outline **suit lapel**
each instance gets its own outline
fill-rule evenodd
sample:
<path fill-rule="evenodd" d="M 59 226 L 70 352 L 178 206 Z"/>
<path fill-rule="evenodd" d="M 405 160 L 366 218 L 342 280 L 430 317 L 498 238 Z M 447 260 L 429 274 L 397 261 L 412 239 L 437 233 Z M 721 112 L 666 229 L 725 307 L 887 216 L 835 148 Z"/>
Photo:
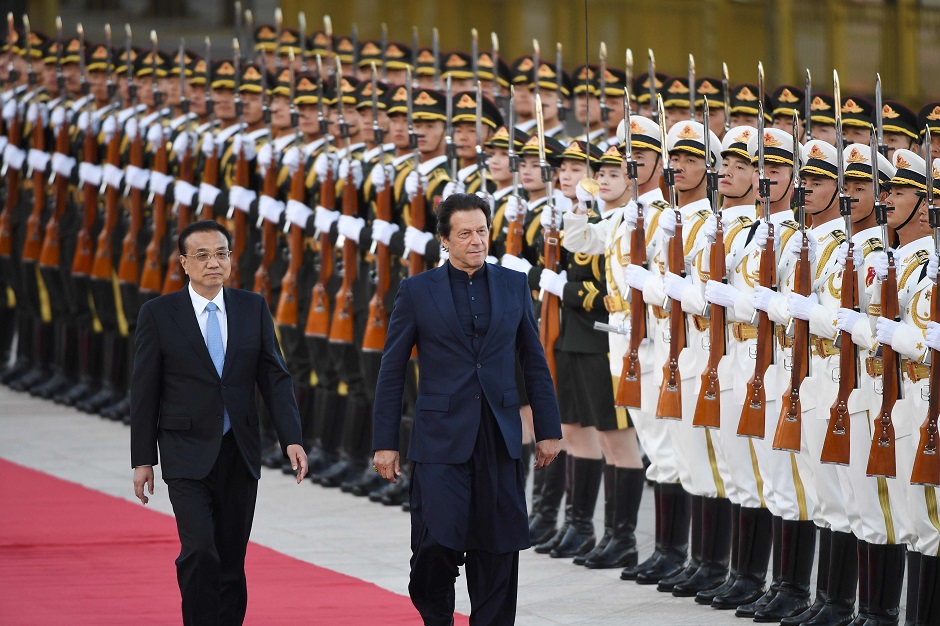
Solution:
<path fill-rule="evenodd" d="M 216 369 L 209 354 L 206 343 L 198 324 L 188 287 L 185 287 L 178 292 L 174 304 L 178 314 L 174 317 L 185 338 L 202 361 L 212 372 L 217 374 Z"/>
<path fill-rule="evenodd" d="M 239 294 L 231 289 L 223 288 L 224 299 L 226 308 L 227 342 L 222 374 L 222 379 L 226 376 L 230 369 L 237 349 L 237 338 L 242 336 L 238 329 L 238 325 L 240 318 L 236 312 Z"/>
<path fill-rule="evenodd" d="M 486 268 L 488 280 L 488 288 L 490 299 L 491 313 L 490 324 L 479 352 L 484 353 L 492 338 L 495 334 L 504 312 L 504 299 L 507 293 L 504 283 L 504 278 L 501 272 L 495 269 L 494 264 Z"/>
<path fill-rule="evenodd" d="M 461 328 L 453 301 L 453 296 L 448 277 L 447 264 L 430 271 L 434 272 L 433 280 L 429 284 L 429 291 L 432 298 L 441 314 L 441 321 L 450 328 L 468 350 L 473 351 L 471 344 Z"/>

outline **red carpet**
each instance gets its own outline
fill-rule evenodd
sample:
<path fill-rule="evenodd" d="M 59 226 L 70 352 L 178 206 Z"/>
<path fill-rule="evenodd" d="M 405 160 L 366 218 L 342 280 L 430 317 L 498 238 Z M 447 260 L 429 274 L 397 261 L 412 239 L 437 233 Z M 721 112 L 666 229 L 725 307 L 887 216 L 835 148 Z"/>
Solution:
<path fill-rule="evenodd" d="M 181 622 L 174 562 L 180 548 L 173 517 L 0 459 L 0 623 L 9 626 L 60 624 L 79 625 L 177 624 Z M 247 565 L 249 600 L 246 624 L 271 625 L 292 623 L 319 625 L 413 625 L 422 623 L 409 599 L 353 577 L 315 566 L 253 543 L 248 548 Z M 459 618 L 457 624 L 467 624 L 467 617 Z"/>

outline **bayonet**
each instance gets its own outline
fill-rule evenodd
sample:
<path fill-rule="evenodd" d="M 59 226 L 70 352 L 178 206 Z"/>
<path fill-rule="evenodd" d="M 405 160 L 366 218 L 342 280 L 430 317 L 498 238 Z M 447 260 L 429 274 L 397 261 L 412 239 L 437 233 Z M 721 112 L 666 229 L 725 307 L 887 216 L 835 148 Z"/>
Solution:
<path fill-rule="evenodd" d="M 453 103 L 452 76 L 449 74 L 446 79 L 446 106 L 445 135 L 446 155 L 451 171 L 451 179 L 457 182 L 458 164 L 456 146 L 453 139 L 454 134 L 453 119 Z"/>
<path fill-rule="evenodd" d="M 380 55 L 382 67 L 382 77 L 383 81 L 387 79 L 387 55 L 388 37 L 387 24 L 383 22 L 381 25 L 380 46 Z"/>
<path fill-rule="evenodd" d="M 305 12 L 300 11 L 298 15 L 299 36 L 300 42 L 301 69 L 302 73 L 307 71 L 306 28 L 307 26 Z"/>
<path fill-rule="evenodd" d="M 558 42 L 556 45 L 556 87 L 557 115 L 560 122 L 564 123 L 567 115 L 567 108 L 564 102 L 563 87 L 562 42 Z"/>
<path fill-rule="evenodd" d="M 331 18 L 329 15 L 324 15 L 323 19 L 325 36 L 328 53 L 327 61 L 329 62 L 331 57 L 335 54 L 333 43 L 333 30 Z"/>
<path fill-rule="evenodd" d="M 547 200 L 546 201 L 546 210 L 550 211 L 551 219 L 551 230 L 557 230 L 556 217 L 554 207 L 553 169 L 548 163 L 546 159 L 546 155 L 544 127 L 544 119 L 541 98 L 538 94 L 535 99 L 536 111 L 536 118 L 540 165 L 543 181 L 546 185 Z"/>
<path fill-rule="evenodd" d="M 480 81 L 477 81 L 476 88 L 475 132 L 476 138 L 476 147 L 475 145 L 477 167 L 481 174 L 483 181 L 482 191 L 487 192 L 486 185 L 486 162 L 487 156 L 483 149 L 482 118 L 483 120 L 482 109 L 483 92 Z"/>
<path fill-rule="evenodd" d="M 85 38 L 83 25 L 80 22 L 77 26 L 77 32 L 80 44 L 79 60 L 80 72 L 80 93 L 83 98 L 88 95 L 90 88 L 87 79 L 87 72 L 85 60 Z M 82 106 L 83 110 L 87 104 L 87 100 Z"/>
<path fill-rule="evenodd" d="M 420 163 L 420 153 L 418 147 L 418 138 L 414 129 L 413 118 L 413 89 L 411 72 L 410 68 L 406 68 L 406 86 L 407 108 L 407 121 L 409 140 L 409 147 L 413 150 L 414 169 L 417 173 Z"/>
<path fill-rule="evenodd" d="M 240 0 L 236 0 L 234 4 L 234 24 L 233 41 L 237 41 L 241 42 L 243 35 L 243 19 L 242 4 Z M 233 54 L 237 56 L 240 52 L 240 45 L 237 47 L 233 46 Z"/>
<path fill-rule="evenodd" d="M 36 84 L 37 77 L 33 68 L 32 57 L 31 32 L 29 19 L 27 15 L 24 14 L 22 19 L 23 21 L 25 42 L 27 51 L 27 61 L 28 83 L 31 90 Z"/>
<path fill-rule="evenodd" d="M 418 27 L 413 25 L 412 30 L 411 65 L 413 69 L 413 78 L 415 82 L 415 86 L 417 87 L 417 80 L 418 52 L 419 40 Z"/>
<path fill-rule="evenodd" d="M 215 136 L 215 117 L 214 102 L 211 96 L 211 68 L 212 64 L 211 55 L 211 40 L 209 36 L 205 36 L 205 58 L 207 78 L 207 84 L 204 93 L 205 108 L 209 121 L 208 129 L 214 140 Z"/>
<path fill-rule="evenodd" d="M 624 116 L 624 130 L 626 174 L 631 181 L 632 189 L 632 200 L 637 203 L 638 195 L 638 164 L 634 158 L 632 144 L 632 133 L 629 104 L 630 100 L 632 83 L 633 61 L 632 51 L 628 48 L 626 52 L 626 73 L 627 77 L 626 82 Z M 632 288 L 628 293 L 632 293 Z"/>
<path fill-rule="evenodd" d="M 183 115 L 188 116 L 190 109 L 190 103 L 186 93 L 186 63 L 185 42 L 182 38 L 180 41 L 178 54 L 179 58 L 179 66 L 180 82 L 179 86 L 180 92 L 180 108 Z"/>
<path fill-rule="evenodd" d="M 494 101 L 501 110 L 504 111 L 504 99 L 500 92 L 499 83 L 499 60 L 500 56 L 498 35 L 494 32 L 491 32 L 491 54 L 493 66 L 493 86 L 492 93 Z"/>
<path fill-rule="evenodd" d="M 479 54 L 478 45 L 478 32 L 476 28 L 471 28 L 471 65 L 474 83 L 478 82 L 478 58 Z"/>
<path fill-rule="evenodd" d="M 723 98 L 724 122 L 724 131 L 726 135 L 729 131 L 730 133 L 731 125 L 730 86 L 729 73 L 727 63 L 722 62 L 722 82 Z"/>
<path fill-rule="evenodd" d="M 372 91 L 371 98 L 372 123 L 373 137 L 373 142 L 384 151 L 384 130 L 379 126 L 378 101 L 378 83 L 376 66 L 374 60 L 371 64 L 371 87 Z"/>
<path fill-rule="evenodd" d="M 239 128 L 239 132 L 243 132 L 243 116 L 244 108 L 242 99 L 240 94 L 241 80 L 241 56 L 240 43 L 238 38 L 233 38 L 233 53 L 234 75 L 235 84 L 234 105 Z"/>
<path fill-rule="evenodd" d="M 295 104 L 296 91 L 295 82 L 295 61 L 293 48 L 288 48 L 289 66 L 290 98 L 289 106 L 291 125 L 295 131 L 295 141 L 297 142 L 300 153 L 300 159 L 304 158 L 305 142 L 305 138 L 299 127 L 299 113 Z M 291 230 L 291 224 L 290 220 L 286 220 L 282 231 L 286 234 Z"/>
<path fill-rule="evenodd" d="M 882 91 L 882 85 L 880 73 L 876 73 L 875 100 L 875 107 L 876 133 L 878 145 L 878 151 L 886 156 L 888 152 L 888 146 L 884 143 L 883 128 L 883 114 Z M 889 245 L 886 240 L 885 245 Z"/>
<path fill-rule="evenodd" d="M 151 88 L 154 110 L 159 111 L 160 109 L 160 93 L 157 84 L 157 70 L 158 48 L 158 38 L 155 30 L 152 30 L 150 35 L 152 47 L 151 58 Z"/>
<path fill-rule="evenodd" d="M 632 91 L 633 69 L 633 56 L 631 48 L 627 48 L 625 54 L 625 80 L 623 116 L 625 127 L 629 130 L 630 120 L 630 115 L 632 107 Z"/>
<path fill-rule="evenodd" d="M 602 121 L 605 126 L 609 118 L 609 110 L 607 104 L 606 84 L 607 66 L 607 48 L 605 42 L 601 42 L 599 52 L 600 64 L 599 71 L 600 75 L 599 79 L 600 91 L 599 97 L 600 107 L 600 112 Z M 589 95 L 588 91 L 585 96 Z"/>
<path fill-rule="evenodd" d="M 247 41 L 247 45 L 245 46 L 246 58 L 252 61 L 252 55 L 255 51 L 254 31 L 253 20 L 253 12 L 249 9 L 244 10 L 245 22 L 245 37 Z M 262 67 L 262 69 L 267 70 Z"/>
<path fill-rule="evenodd" d="M 283 20 L 283 13 L 280 7 L 275 9 L 274 17 L 275 15 L 275 67 L 276 73 L 280 73 L 281 61 L 280 57 L 281 39 Z"/>
<path fill-rule="evenodd" d="M 324 150 L 328 153 L 329 135 L 329 125 L 328 118 L 325 111 L 325 104 L 324 79 L 322 58 L 319 52 L 316 56 L 317 79 L 318 109 L 317 113 L 318 117 L 318 129 L 320 134 L 324 139 L 326 144 Z"/>
<path fill-rule="evenodd" d="M 758 100 L 761 110 L 761 115 L 763 115 L 763 107 L 765 102 L 764 73 L 763 64 L 759 60 L 758 65 Z"/>
<path fill-rule="evenodd" d="M 441 86 L 440 48 L 439 33 L 437 27 L 434 27 L 432 31 L 432 46 L 434 82 L 435 89 L 440 90 Z"/>
<path fill-rule="evenodd" d="M 514 85 L 510 84 L 509 109 L 508 116 L 509 124 L 507 129 L 508 133 L 508 146 L 507 151 L 510 171 L 512 175 L 513 195 L 518 201 L 519 195 L 519 158 L 516 152 L 515 145 L 515 120 L 514 97 Z"/>
<path fill-rule="evenodd" d="M 812 140 L 812 98 L 811 94 L 812 90 L 812 79 L 810 69 L 806 67 L 805 74 L 805 94 L 804 117 L 804 137 L 807 142 Z M 841 110 L 841 101 L 836 97 L 836 107 L 837 111 Z M 837 133 L 842 131 L 837 129 Z M 841 151 L 840 158 L 841 160 Z"/>
<path fill-rule="evenodd" d="M 338 122 L 339 135 L 344 141 L 345 147 L 347 152 L 346 156 L 350 158 L 349 149 L 349 126 L 345 119 L 343 108 L 344 107 L 342 87 L 343 77 L 341 60 L 338 55 L 334 55 L 335 65 L 335 72 L 337 104 Z"/>
<path fill-rule="evenodd" d="M 659 123 L 659 110 L 657 106 L 655 106 L 657 102 L 657 93 L 655 67 L 655 59 L 654 54 L 651 48 L 648 48 L 648 84 L 650 99 L 650 106 L 652 117 L 654 122 Z M 665 145 L 663 145 L 663 150 L 665 150 Z"/>
<path fill-rule="evenodd" d="M 65 92 L 65 79 L 62 70 L 62 62 L 63 34 L 63 26 L 61 17 L 57 16 L 55 21 L 56 31 L 56 82 L 59 96 L 64 104 L 67 100 L 67 95 Z"/>
<path fill-rule="evenodd" d="M 538 79 L 540 64 L 540 47 L 537 39 L 533 39 L 533 46 L 534 88 L 534 95 L 537 99 L 540 95 L 540 87 Z"/>
<path fill-rule="evenodd" d="M 105 32 L 106 58 L 106 88 L 109 101 L 114 101 L 116 92 L 116 86 L 113 81 L 113 74 L 112 67 L 113 63 L 112 50 L 112 33 L 110 24 L 105 24 L 104 30 Z"/>
<path fill-rule="evenodd" d="M 695 63 L 693 55 L 690 52 L 688 60 L 689 107 L 690 120 L 696 120 L 695 111 L 696 87 L 695 83 L 696 77 Z"/>
<path fill-rule="evenodd" d="M 354 70 L 358 70 L 360 57 L 359 44 L 359 38 L 358 27 L 356 23 L 352 24 L 351 41 L 353 58 L 352 62 Z"/>
<path fill-rule="evenodd" d="M 15 89 L 17 80 L 17 76 L 14 67 L 12 50 L 12 46 L 15 39 L 15 19 L 11 10 L 7 15 L 7 20 L 8 32 L 7 36 L 11 52 L 8 63 L 8 79 L 11 90 Z M 26 60 L 28 64 L 31 60 Z"/>

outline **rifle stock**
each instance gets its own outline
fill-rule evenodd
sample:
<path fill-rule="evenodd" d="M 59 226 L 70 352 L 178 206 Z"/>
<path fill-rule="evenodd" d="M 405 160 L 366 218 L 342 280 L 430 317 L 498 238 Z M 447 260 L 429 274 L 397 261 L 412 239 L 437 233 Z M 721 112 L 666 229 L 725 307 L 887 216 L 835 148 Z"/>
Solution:
<path fill-rule="evenodd" d="M 231 261 L 231 271 L 228 286 L 234 288 L 240 288 L 242 282 L 239 265 L 240 258 L 246 248 L 247 230 L 247 215 L 242 211 L 236 208 L 232 216 L 233 222 L 233 237 Z M 249 161 L 244 155 L 244 151 L 241 151 L 236 159 L 234 184 L 245 188 L 249 186 Z M 246 136 L 245 141 L 251 141 Z"/>
<path fill-rule="evenodd" d="M 68 188 L 69 182 L 67 178 L 56 174 L 54 184 L 54 210 L 46 225 L 42 247 L 40 252 L 39 263 L 41 267 L 59 267 L 61 259 L 61 222 L 68 205 Z M 64 122 L 56 131 L 55 152 L 68 156 L 70 139 L 68 123 Z"/>
<path fill-rule="evenodd" d="M 615 406 L 620 408 L 641 406 L 641 369 L 638 351 L 643 338 L 647 335 L 646 306 L 641 289 L 631 288 L 630 321 L 631 335 L 628 349 L 623 358 L 622 371 L 615 397 Z M 647 261 L 644 211 L 642 205 L 637 203 L 637 222 L 631 236 L 631 263 L 646 267 Z"/>
<path fill-rule="evenodd" d="M 377 282 L 375 291 L 369 303 L 369 313 L 361 350 L 374 352 L 383 351 L 387 332 L 387 313 L 383 304 L 390 285 L 391 258 L 388 247 L 377 241 L 375 254 Z M 391 184 L 386 184 L 385 188 L 378 194 L 376 201 L 376 217 L 381 220 L 391 221 Z M 377 167 L 383 167 L 380 163 Z"/>
<path fill-rule="evenodd" d="M 295 326 L 299 323 L 298 314 L 297 281 L 302 262 L 303 248 L 303 229 L 292 223 L 288 240 L 290 257 L 287 269 L 282 279 L 280 295 L 275 315 L 275 322 L 280 326 Z M 301 161 L 291 180 L 290 199 L 303 202 L 305 189 L 305 167 L 303 162 Z"/>
<path fill-rule="evenodd" d="M 541 304 L 539 333 L 541 342 L 552 378 L 557 390 L 557 365 L 555 357 L 555 345 L 560 335 L 560 304 L 558 296 L 545 291 L 543 294 Z M 549 228 L 545 229 L 543 254 L 546 268 L 556 272 L 560 254 L 560 233 L 554 224 Z M 554 210 L 553 206 L 548 206 L 545 210 Z"/>
<path fill-rule="evenodd" d="M 6 197 L 3 209 L 0 213 L 0 257 L 12 257 L 12 215 L 19 199 L 20 177 L 20 170 L 8 166 L 6 174 L 7 183 L 6 188 Z M 16 115 L 8 128 L 8 143 L 20 148 L 22 141 L 22 124 L 20 115 Z"/>
<path fill-rule="evenodd" d="M 515 219 L 509 222 L 506 243 L 506 253 L 514 256 L 518 256 L 522 253 L 524 233 L 523 224 L 524 214 L 521 210 Z"/>
<path fill-rule="evenodd" d="M 277 248 L 277 225 L 265 219 L 262 225 L 262 258 L 254 277 L 254 291 L 264 297 L 270 306 L 272 304 L 271 297 L 270 268 L 274 261 Z M 265 172 L 262 194 L 275 199 L 277 193 L 277 168 L 273 162 Z"/>
<path fill-rule="evenodd" d="M 102 280 L 110 280 L 113 272 L 113 257 L 112 234 L 118 220 L 119 189 L 107 184 L 105 195 L 105 217 L 103 226 L 97 239 L 94 262 L 92 268 L 92 278 Z M 106 159 L 107 164 L 117 167 L 120 161 L 120 148 L 121 136 L 115 131 L 108 143 Z"/>
<path fill-rule="evenodd" d="M 211 156 L 205 160 L 202 181 L 207 184 L 214 186 L 218 186 L 219 174 L 219 146 L 215 146 Z M 201 204 L 199 214 L 199 220 L 214 219 L 214 207 Z"/>
<path fill-rule="evenodd" d="M 851 393 L 856 386 L 857 374 L 857 349 L 852 341 L 851 332 L 841 331 L 840 377 L 838 395 L 830 410 L 829 423 L 820 458 L 821 463 L 849 465 L 850 459 L 850 417 L 847 404 Z M 857 274 L 854 261 L 854 243 L 850 240 L 842 277 L 841 308 L 856 309 L 858 305 L 857 290 Z"/>
<path fill-rule="evenodd" d="M 139 284 L 140 276 L 140 260 L 138 248 L 138 236 L 142 227 L 143 211 L 143 191 L 132 186 L 129 193 L 129 205 L 130 221 L 127 233 L 122 241 L 122 250 L 118 270 L 118 281 L 123 284 Z M 139 130 L 131 144 L 129 161 L 131 165 L 142 168 L 144 161 L 142 131 Z"/>
<path fill-rule="evenodd" d="M 720 386 L 718 370 L 719 363 L 726 352 L 725 320 L 726 316 L 724 307 L 711 303 L 710 308 L 709 339 L 710 345 L 708 362 L 701 378 L 701 387 L 693 417 L 693 427 L 720 428 Z M 710 266 L 710 279 L 726 282 L 726 263 L 724 237 L 722 221 L 719 217 L 714 242 L 711 247 Z"/>
<path fill-rule="evenodd" d="M 84 277 L 90 276 L 93 264 L 94 252 L 91 233 L 97 216 L 98 188 L 94 185 L 86 183 L 83 187 L 83 210 L 81 227 L 77 234 L 76 247 L 71 272 L 73 276 Z M 96 134 L 89 128 L 85 133 L 83 140 L 83 160 L 87 163 L 98 163 L 98 146 Z"/>
<path fill-rule="evenodd" d="M 144 268 L 140 280 L 140 290 L 155 295 L 161 293 L 163 282 L 162 272 L 163 268 L 162 247 L 166 233 L 167 217 L 165 194 L 155 193 L 153 203 L 153 232 L 145 252 Z M 168 170 L 168 159 L 166 141 L 163 139 L 154 157 L 154 171 L 165 174 Z"/>
<path fill-rule="evenodd" d="M 931 349 L 931 366 L 929 378 L 929 395 L 927 415 L 920 429 L 919 442 L 915 455 L 910 481 L 912 485 L 924 485 L 940 487 L 940 454 L 938 454 L 938 417 L 940 417 L 940 351 Z M 940 293 L 936 284 L 932 287 L 931 302 L 931 321 L 940 322 L 940 304 L 938 300 Z"/>
<path fill-rule="evenodd" d="M 356 280 L 358 260 L 358 248 L 355 242 L 346 237 L 343 246 L 343 272 L 342 283 L 335 296 L 335 308 L 328 338 L 331 342 L 349 344 L 353 343 L 353 315 L 354 299 L 353 288 Z M 352 167 L 350 167 L 346 179 L 343 191 L 342 205 L 343 215 L 352 216 L 358 215 L 358 193 L 353 181 Z"/>
<path fill-rule="evenodd" d="M 882 404 L 877 417 L 873 422 L 874 429 L 867 468 L 868 476 L 896 477 L 895 432 L 892 419 L 892 412 L 900 391 L 900 364 L 897 353 L 889 346 L 882 344 Z M 882 285 L 882 315 L 888 319 L 897 320 L 899 313 L 897 274 L 893 254 L 889 252 L 888 274 Z"/>
<path fill-rule="evenodd" d="M 419 174 L 417 192 L 411 201 L 410 212 L 410 225 L 420 231 L 424 231 L 426 224 L 426 195 L 421 183 L 421 178 Z M 425 267 L 423 254 L 418 254 L 413 251 L 408 255 L 409 272 L 409 276 L 413 276 L 424 271 Z"/>
<path fill-rule="evenodd" d="M 185 281 L 181 265 L 176 254 L 179 233 L 192 222 L 191 206 L 187 203 L 176 201 L 176 231 L 170 242 L 170 251 L 162 291 L 163 295 L 174 292 L 183 288 Z M 192 184 L 194 180 L 194 161 L 193 148 L 189 147 L 181 157 L 179 169 L 179 180 Z"/>
<path fill-rule="evenodd" d="M 318 279 L 312 290 L 312 300 L 304 333 L 308 336 L 329 338 L 330 314 L 330 296 L 328 290 L 328 286 L 333 270 L 333 245 L 330 239 L 329 232 L 321 232 L 319 238 L 319 257 L 320 265 Z M 323 207 L 332 210 L 335 206 L 335 183 L 331 167 L 326 178 L 321 186 L 320 203 Z"/>
<path fill-rule="evenodd" d="M 766 424 L 766 388 L 764 382 L 764 377 L 773 360 L 774 350 L 774 324 L 765 311 L 758 311 L 758 330 L 756 344 L 755 371 L 747 385 L 746 397 L 739 420 L 737 435 L 747 437 L 764 439 Z M 773 223 L 768 223 L 768 238 L 761 256 L 759 271 L 759 285 L 769 288 L 774 288 L 776 284 L 776 259 Z"/>
<path fill-rule="evenodd" d="M 681 307 L 681 302 L 673 300 L 669 313 L 670 342 L 668 359 L 663 366 L 663 381 L 661 385 L 657 406 L 656 414 L 657 418 L 672 419 L 682 419 L 681 387 L 681 378 L 679 370 L 679 354 L 686 344 L 685 327 L 685 315 Z M 675 232 L 669 243 L 669 265 L 670 271 L 677 271 L 680 276 L 685 277 L 683 250 L 683 239 L 681 218 L 677 210 L 673 209 L 677 216 L 676 221 Z"/>
<path fill-rule="evenodd" d="M 32 174 L 33 202 L 26 226 L 26 237 L 22 253 L 22 261 L 38 263 L 43 242 L 42 227 L 42 216 L 46 203 L 45 172 L 34 170 Z M 34 124 L 32 131 L 32 147 L 38 150 L 45 150 L 45 129 L 41 121 L 41 115 Z"/>

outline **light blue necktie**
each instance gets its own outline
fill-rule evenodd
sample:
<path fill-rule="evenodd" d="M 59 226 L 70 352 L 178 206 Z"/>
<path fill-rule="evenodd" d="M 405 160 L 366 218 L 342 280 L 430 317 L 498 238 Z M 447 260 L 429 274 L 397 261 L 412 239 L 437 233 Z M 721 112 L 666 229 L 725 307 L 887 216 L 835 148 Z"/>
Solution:
<path fill-rule="evenodd" d="M 224 347 L 219 323 L 217 313 L 218 307 L 215 303 L 210 301 L 205 307 L 208 312 L 208 316 L 206 328 L 206 340 L 208 351 L 219 376 L 222 374 L 224 362 Z M 227 433 L 231 428 L 230 419 L 227 410 L 223 406 L 223 435 Z"/>

